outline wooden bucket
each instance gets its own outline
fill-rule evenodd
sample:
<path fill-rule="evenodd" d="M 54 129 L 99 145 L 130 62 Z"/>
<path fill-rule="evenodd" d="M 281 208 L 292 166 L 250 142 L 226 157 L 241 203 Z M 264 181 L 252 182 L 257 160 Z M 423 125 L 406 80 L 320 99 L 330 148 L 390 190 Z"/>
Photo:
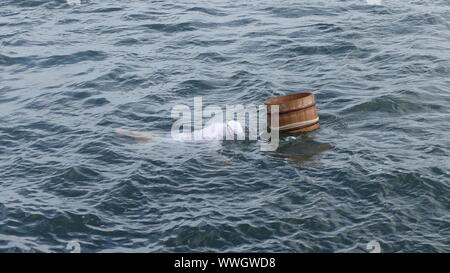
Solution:
<path fill-rule="evenodd" d="M 317 130 L 320 126 L 319 121 L 319 117 L 317 112 L 315 96 L 311 93 L 298 93 L 276 97 L 268 100 L 264 103 L 267 105 L 267 115 L 269 125 L 271 115 L 277 113 L 271 113 L 270 105 L 279 105 L 279 131 L 289 133 L 303 132 Z"/>

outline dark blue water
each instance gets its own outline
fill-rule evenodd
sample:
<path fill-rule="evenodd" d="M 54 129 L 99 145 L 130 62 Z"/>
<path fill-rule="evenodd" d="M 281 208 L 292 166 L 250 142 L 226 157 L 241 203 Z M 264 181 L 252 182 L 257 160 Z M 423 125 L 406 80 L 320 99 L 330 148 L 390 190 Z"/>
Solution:
<path fill-rule="evenodd" d="M 366 244 L 373 240 L 379 242 L 383 252 L 450 252 L 450 62 L 450 1 L 402 1 L 384 0 L 381 6 L 367 5 L 366 1 L 196 1 L 82 0 L 80 5 L 70 6 L 63 0 L 0 0 L 0 252 L 66 252 L 67 242 L 78 241 L 82 252 L 186 252 L 194 251 L 333 252 L 367 252 Z M 168 133 L 174 121 L 170 115 L 172 107 L 180 103 L 192 104 L 193 96 L 202 96 L 204 104 L 259 104 L 270 97 L 302 91 L 314 92 L 318 100 L 321 128 L 314 132 L 282 137 L 280 148 L 274 152 L 262 152 L 257 142 L 225 142 L 218 150 L 202 145 L 157 143 L 143 145 L 114 134 L 116 127 Z"/>

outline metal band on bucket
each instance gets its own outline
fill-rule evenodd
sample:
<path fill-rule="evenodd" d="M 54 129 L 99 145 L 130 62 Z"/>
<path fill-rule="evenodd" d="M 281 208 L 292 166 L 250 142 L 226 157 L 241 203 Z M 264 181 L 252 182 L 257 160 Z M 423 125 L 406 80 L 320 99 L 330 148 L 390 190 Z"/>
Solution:
<path fill-rule="evenodd" d="M 278 114 L 282 114 L 298 111 L 306 109 L 311 107 L 316 106 L 316 102 L 314 100 L 314 102 L 305 106 L 300 107 L 288 110 L 283 111 L 279 111 Z M 267 114 L 269 115 L 273 114 L 272 113 L 268 111 Z M 275 112 L 274 114 L 276 114 Z"/>
<path fill-rule="evenodd" d="M 297 122 L 282 126 L 278 127 L 271 127 L 272 129 L 282 131 L 288 131 L 308 127 L 315 124 L 319 122 L 319 117 L 318 117 L 315 119 L 301 122 Z"/>

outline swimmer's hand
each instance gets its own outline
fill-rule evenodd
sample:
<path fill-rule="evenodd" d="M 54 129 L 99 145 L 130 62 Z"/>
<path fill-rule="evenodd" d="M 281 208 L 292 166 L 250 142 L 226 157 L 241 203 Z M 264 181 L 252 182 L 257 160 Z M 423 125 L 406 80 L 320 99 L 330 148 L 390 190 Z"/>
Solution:
<path fill-rule="evenodd" d="M 130 137 L 134 139 L 140 143 L 146 143 L 150 141 L 150 140 L 154 138 L 154 136 L 152 133 L 148 132 L 143 132 L 128 130 L 120 128 L 115 130 L 115 133 L 120 136 L 125 136 Z"/>

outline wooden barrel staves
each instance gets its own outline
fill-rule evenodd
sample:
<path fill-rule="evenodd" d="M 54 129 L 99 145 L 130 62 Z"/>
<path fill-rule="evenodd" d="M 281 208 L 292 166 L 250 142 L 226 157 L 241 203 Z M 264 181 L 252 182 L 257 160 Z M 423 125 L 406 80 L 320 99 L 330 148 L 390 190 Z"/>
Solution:
<path fill-rule="evenodd" d="M 279 127 L 271 129 L 277 129 L 281 132 L 291 133 L 311 131 L 318 129 L 320 127 L 315 98 L 314 94 L 310 93 L 298 93 L 277 97 L 267 100 L 265 103 L 267 106 L 268 123 L 270 124 L 270 116 L 277 113 L 271 113 L 271 105 L 279 105 Z"/>

